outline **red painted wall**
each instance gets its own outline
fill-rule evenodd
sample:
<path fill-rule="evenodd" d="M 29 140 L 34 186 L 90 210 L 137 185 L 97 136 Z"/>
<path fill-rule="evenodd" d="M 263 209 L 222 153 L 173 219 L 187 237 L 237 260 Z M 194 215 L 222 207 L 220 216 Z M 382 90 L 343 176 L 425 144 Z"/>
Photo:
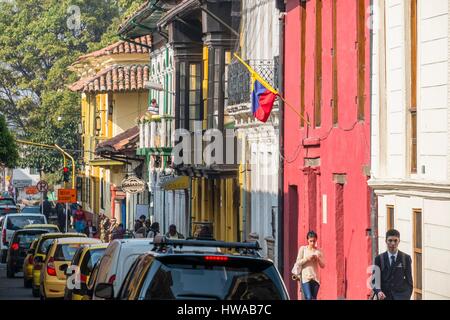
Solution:
<path fill-rule="evenodd" d="M 327 265 L 321 272 L 321 286 L 318 299 L 365 299 L 368 292 L 365 280 L 369 277 L 365 270 L 371 261 L 370 240 L 365 231 L 370 227 L 369 195 L 366 175 L 362 167 L 370 165 L 370 31 L 366 26 L 365 67 L 365 98 L 364 121 L 358 121 L 356 100 L 357 90 L 357 1 L 365 1 L 365 9 L 370 6 L 370 0 L 337 0 L 337 44 L 339 115 L 338 127 L 333 127 L 331 101 L 332 95 L 332 0 L 323 0 L 322 19 L 322 119 L 320 128 L 314 128 L 315 43 L 316 19 L 315 12 L 316 0 L 303 1 L 295 0 L 287 0 L 287 7 L 285 41 L 285 99 L 300 110 L 300 36 L 300 4 L 306 5 L 306 42 L 305 107 L 311 123 L 311 128 L 301 128 L 299 118 L 289 107 L 285 106 L 285 175 L 284 180 L 285 204 L 284 238 L 286 251 L 284 255 L 284 277 L 292 298 L 296 298 L 296 285 L 290 278 L 290 272 L 297 254 L 295 247 L 306 244 L 306 235 L 311 227 L 319 234 L 318 244 L 323 250 Z M 298 211 L 292 204 L 292 186 L 297 186 L 298 194 Z M 305 166 L 305 158 L 320 158 L 320 165 L 312 167 Z M 322 197 L 327 194 L 327 223 L 323 223 L 323 208 Z M 333 180 L 334 174 L 345 174 L 346 184 L 340 185 Z M 313 140 L 320 141 L 320 146 L 304 146 Z M 366 9 L 366 22 L 370 12 Z"/>

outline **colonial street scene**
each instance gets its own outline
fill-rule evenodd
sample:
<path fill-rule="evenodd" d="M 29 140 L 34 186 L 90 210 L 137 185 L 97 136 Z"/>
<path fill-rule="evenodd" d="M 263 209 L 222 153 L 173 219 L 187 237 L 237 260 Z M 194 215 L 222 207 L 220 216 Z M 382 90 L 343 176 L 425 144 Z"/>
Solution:
<path fill-rule="evenodd" d="M 450 300 L 450 0 L 79 0 L 0 0 L 0 300 L 407 300 Z"/>

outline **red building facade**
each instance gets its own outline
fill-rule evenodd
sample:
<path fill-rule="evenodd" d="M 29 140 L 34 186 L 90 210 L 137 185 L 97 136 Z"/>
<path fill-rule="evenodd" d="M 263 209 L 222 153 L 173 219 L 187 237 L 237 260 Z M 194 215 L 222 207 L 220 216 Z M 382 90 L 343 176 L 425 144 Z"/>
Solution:
<path fill-rule="evenodd" d="M 315 230 L 319 236 L 318 245 L 324 252 L 326 267 L 321 270 L 321 287 L 318 299 L 365 299 L 368 292 L 366 281 L 368 277 L 366 270 L 371 263 L 370 212 L 370 193 L 367 183 L 370 173 L 370 31 L 370 0 L 286 0 L 285 49 L 285 98 L 307 120 L 303 120 L 286 105 L 284 119 L 285 123 L 284 138 L 284 277 L 292 299 L 298 297 L 298 284 L 290 279 L 290 271 L 295 261 L 299 246 L 306 244 L 306 235 L 309 230 Z"/>

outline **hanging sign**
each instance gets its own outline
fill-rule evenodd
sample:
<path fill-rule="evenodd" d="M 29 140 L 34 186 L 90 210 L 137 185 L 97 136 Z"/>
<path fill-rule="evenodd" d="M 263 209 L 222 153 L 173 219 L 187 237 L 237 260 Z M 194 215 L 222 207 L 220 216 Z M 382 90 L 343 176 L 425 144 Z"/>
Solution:
<path fill-rule="evenodd" d="M 145 182 L 142 180 L 134 176 L 135 177 L 130 177 L 123 180 L 121 186 L 122 190 L 127 193 L 132 194 L 141 193 L 145 191 Z"/>

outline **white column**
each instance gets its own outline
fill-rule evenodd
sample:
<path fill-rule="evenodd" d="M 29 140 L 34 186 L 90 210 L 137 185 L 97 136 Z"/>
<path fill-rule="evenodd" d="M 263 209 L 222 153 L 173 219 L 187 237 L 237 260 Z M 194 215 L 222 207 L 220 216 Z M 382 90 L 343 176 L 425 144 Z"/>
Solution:
<path fill-rule="evenodd" d="M 149 148 L 150 146 L 150 126 L 148 122 L 147 121 L 144 125 L 144 132 L 145 130 L 144 138 L 145 142 L 143 143 L 145 144 L 145 148 Z"/>
<path fill-rule="evenodd" d="M 139 136 L 139 148 L 144 148 L 144 124 L 142 123 L 140 123 L 139 126 L 140 131 Z"/>
<path fill-rule="evenodd" d="M 156 127 L 156 123 L 152 121 L 150 124 L 150 147 L 154 147 L 155 145 L 155 141 Z"/>
<path fill-rule="evenodd" d="M 167 138 L 167 119 L 163 118 L 161 122 L 161 145 L 162 147 L 166 147 L 167 145 L 166 136 Z"/>

